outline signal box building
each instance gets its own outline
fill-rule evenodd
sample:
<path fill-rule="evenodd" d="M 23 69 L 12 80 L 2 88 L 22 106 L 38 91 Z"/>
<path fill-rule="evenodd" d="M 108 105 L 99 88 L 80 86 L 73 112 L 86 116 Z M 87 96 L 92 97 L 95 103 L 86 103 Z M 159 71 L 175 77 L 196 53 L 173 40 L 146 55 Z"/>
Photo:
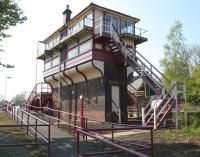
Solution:
<path fill-rule="evenodd" d="M 99 120 L 117 122 L 127 122 L 128 116 L 128 107 L 134 99 L 134 95 L 131 96 L 131 88 L 129 85 L 130 81 L 130 77 L 135 70 L 127 59 L 127 52 L 133 56 L 135 55 L 137 45 L 147 41 L 147 39 L 141 35 L 145 32 L 144 31 L 135 27 L 140 20 L 137 18 L 91 3 L 85 8 L 72 18 L 71 15 L 72 11 L 70 10 L 68 4 L 66 9 L 63 13 L 63 25 L 44 40 L 42 42 L 45 48 L 39 53 L 37 58 L 44 61 L 44 80 L 51 85 L 53 93 L 53 102 L 51 102 L 50 107 L 77 114 L 79 114 L 80 107 L 80 97 L 82 94 L 84 101 L 84 116 Z M 129 101 L 131 97 L 133 100 Z"/>

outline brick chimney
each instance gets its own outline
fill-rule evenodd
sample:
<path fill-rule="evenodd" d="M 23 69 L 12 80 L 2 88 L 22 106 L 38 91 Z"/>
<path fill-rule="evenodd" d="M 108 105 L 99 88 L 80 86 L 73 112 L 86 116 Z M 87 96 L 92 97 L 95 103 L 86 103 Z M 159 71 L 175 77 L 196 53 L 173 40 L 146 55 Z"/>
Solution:
<path fill-rule="evenodd" d="M 65 24 L 71 19 L 71 15 L 72 11 L 69 9 L 69 5 L 67 5 L 65 11 L 63 13 L 63 24 Z"/>

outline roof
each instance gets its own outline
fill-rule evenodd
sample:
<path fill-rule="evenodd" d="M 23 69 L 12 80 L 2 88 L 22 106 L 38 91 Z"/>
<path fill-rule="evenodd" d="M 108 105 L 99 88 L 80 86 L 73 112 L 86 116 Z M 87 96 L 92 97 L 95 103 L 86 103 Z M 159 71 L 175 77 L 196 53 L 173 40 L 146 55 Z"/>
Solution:
<path fill-rule="evenodd" d="M 91 3 L 80 12 L 76 15 L 69 21 L 65 24 L 59 28 L 53 33 L 41 42 L 45 43 L 51 38 L 55 35 L 57 34 L 67 27 L 68 24 L 82 14 L 91 8 L 97 8 L 101 10 L 105 10 L 109 12 L 116 13 L 114 14 L 119 14 L 123 16 L 131 19 L 135 21 L 135 22 L 139 22 L 141 20 L 139 19 L 134 17 L 120 12 L 110 9 L 109 9 L 105 7 L 100 6 L 91 2 Z"/>

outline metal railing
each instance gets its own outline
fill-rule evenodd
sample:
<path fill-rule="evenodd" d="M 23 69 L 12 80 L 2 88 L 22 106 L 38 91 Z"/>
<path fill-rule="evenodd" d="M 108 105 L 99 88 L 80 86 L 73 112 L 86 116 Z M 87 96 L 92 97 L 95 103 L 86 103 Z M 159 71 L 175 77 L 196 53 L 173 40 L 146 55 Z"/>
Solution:
<path fill-rule="evenodd" d="M 150 150 L 151 154 L 152 157 L 153 155 L 153 128 L 151 127 L 146 126 L 146 127 L 137 126 L 133 127 L 123 127 L 113 128 L 115 127 L 109 128 L 89 129 L 77 129 L 77 155 L 78 157 L 85 156 L 89 156 L 104 155 L 108 154 L 112 155 L 120 153 L 125 153 L 129 155 L 133 155 L 139 157 L 146 157 L 148 156 L 144 154 L 139 152 L 139 151 Z M 115 139 L 115 137 L 114 133 L 117 131 L 122 131 L 139 130 L 137 129 L 144 130 L 150 130 L 150 145 L 148 145 L 140 144 L 128 141 L 124 141 L 117 139 Z M 111 150 L 107 151 L 106 150 L 102 151 L 85 153 L 81 153 L 80 138 L 80 134 L 82 134 L 84 136 L 89 137 L 94 140 L 99 141 L 106 145 L 111 146 Z M 111 132 L 112 135 L 111 138 L 101 135 L 103 134 L 96 133 L 100 131 L 101 132 Z M 116 143 L 120 141 L 120 145 Z"/>
<path fill-rule="evenodd" d="M 34 139 L 34 143 L 29 143 L 11 144 L 0 144 L 0 147 L 16 147 L 35 146 L 47 146 L 48 152 L 47 151 L 47 156 L 50 157 L 51 155 L 50 150 L 51 152 L 50 141 L 50 124 L 42 120 L 23 110 L 7 104 L 5 104 L 4 107 L 4 111 L 6 111 L 8 115 L 8 116 L 16 122 L 16 125 L 0 125 L 0 128 L 9 128 L 18 127 L 23 128 L 26 130 L 26 134 L 32 136 Z M 47 133 L 46 137 L 39 129 L 41 129 L 41 127 L 47 129 L 46 133 Z"/>
<path fill-rule="evenodd" d="M 112 34 L 110 33 L 114 32 L 112 31 L 113 27 L 113 23 L 110 21 L 106 21 L 105 23 L 105 19 L 101 18 L 97 19 L 94 23 L 94 30 L 95 34 L 100 34 L 100 37 L 104 31 L 105 32 Z M 126 34 L 130 34 L 136 36 L 142 37 L 143 34 L 147 32 L 148 31 L 138 27 L 135 27 L 134 25 L 130 28 L 132 28 L 132 31 L 129 31 L 128 26 L 122 29 L 124 30 L 121 30 L 121 34 L 128 33 Z"/>
<path fill-rule="evenodd" d="M 53 109 L 45 107 L 37 107 L 29 105 L 24 105 L 27 110 L 31 107 L 32 108 L 36 108 L 34 109 L 38 112 L 35 113 L 40 113 L 37 115 L 43 116 L 44 119 L 50 123 L 48 124 L 53 124 L 57 125 L 58 128 L 67 126 L 70 132 L 77 136 L 77 132 L 79 129 L 79 132 L 83 135 L 82 137 L 84 141 L 88 141 L 90 139 L 87 137 L 90 137 L 95 134 L 105 138 L 107 138 L 108 141 L 113 142 L 118 142 L 118 144 L 113 144 L 118 146 L 115 148 L 121 148 L 121 144 L 122 145 L 127 142 L 117 139 L 115 139 L 115 133 L 123 131 L 128 131 L 141 129 L 142 130 L 151 130 L 151 139 L 150 137 L 151 143 L 150 141 L 151 146 L 141 144 L 131 143 L 137 145 L 138 145 L 142 147 L 143 145 L 145 150 L 153 150 L 153 127 L 145 126 L 131 125 L 114 123 L 99 121 L 91 118 L 85 117 L 80 114 L 75 114 L 63 111 Z M 108 135 L 112 137 L 110 138 L 106 137 L 106 132 L 110 132 L 112 133 Z M 78 135 L 77 137 L 77 142 L 80 140 Z M 109 143 L 108 143 L 107 144 L 111 146 L 113 145 Z M 96 140 L 101 141 L 101 139 L 96 139 L 95 137 Z M 126 149 L 129 150 L 129 148 Z M 133 150 L 136 151 L 138 150 Z"/>

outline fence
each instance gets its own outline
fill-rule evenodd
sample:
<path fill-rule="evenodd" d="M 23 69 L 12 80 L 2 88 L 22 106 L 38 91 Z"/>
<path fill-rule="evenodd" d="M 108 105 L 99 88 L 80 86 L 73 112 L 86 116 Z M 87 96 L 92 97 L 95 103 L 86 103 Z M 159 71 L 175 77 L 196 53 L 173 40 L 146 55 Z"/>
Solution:
<path fill-rule="evenodd" d="M 23 110 L 19 108 L 14 107 L 6 104 L 5 106 L 4 104 L 4 111 L 6 111 L 9 117 L 13 119 L 16 123 L 16 125 L 0 125 L 0 128 L 11 128 L 16 127 L 25 128 L 26 130 L 26 134 L 33 137 L 34 139 L 34 143 L 32 142 L 33 143 L 7 144 L 0 144 L 0 147 L 16 147 L 35 146 L 43 146 L 41 145 L 47 146 L 48 152 L 47 151 L 47 156 L 50 157 L 50 124 L 42 120 Z M 42 133 L 40 129 L 47 127 L 47 137 Z"/>
<path fill-rule="evenodd" d="M 140 157 L 146 157 L 148 156 L 144 154 L 137 151 L 151 150 L 151 156 L 153 156 L 153 128 L 151 127 L 124 127 L 122 128 L 112 128 L 94 129 L 77 129 L 77 157 L 88 156 L 103 155 L 110 154 L 112 155 L 117 153 L 125 153 L 129 155 L 127 156 L 134 155 Z M 128 142 L 120 140 L 116 140 L 114 137 L 114 131 L 119 131 L 132 130 L 136 130 L 134 129 L 150 130 L 150 141 L 151 141 L 150 145 L 139 144 L 132 142 Z M 80 134 L 85 135 L 83 136 L 89 137 L 96 140 L 108 145 L 111 146 L 111 150 L 107 150 L 96 152 L 82 153 L 81 155 L 80 146 Z M 96 133 L 98 131 L 108 131 L 112 132 L 112 134 L 111 138 L 109 138 L 100 134 Z M 120 143 L 120 145 L 118 144 L 116 143 Z M 129 145 L 129 149 L 128 147 Z"/>
<path fill-rule="evenodd" d="M 35 114 L 38 114 L 38 116 L 42 116 L 43 119 L 47 121 L 51 124 L 57 125 L 57 127 L 62 127 L 67 126 L 67 128 L 74 134 L 72 135 L 77 135 L 77 153 L 80 157 L 80 150 L 78 149 L 80 145 L 80 134 L 82 134 L 83 140 L 88 142 L 88 139 L 94 139 L 98 141 L 100 141 L 107 144 L 107 145 L 112 146 L 118 149 L 122 152 L 131 153 L 136 155 L 138 150 L 139 151 L 147 150 L 151 152 L 152 155 L 153 151 L 153 127 L 140 126 L 114 123 L 99 121 L 90 118 L 67 112 L 45 107 L 37 107 L 29 105 L 24 105 L 27 110 L 30 108 L 36 111 Z M 150 132 L 144 141 L 139 142 L 135 143 L 129 142 L 115 138 L 116 134 L 121 132 L 128 131 L 126 132 L 132 131 L 131 133 L 135 134 L 136 133 L 141 133 L 141 130 L 145 131 L 145 133 Z M 131 150 L 131 148 L 123 149 L 127 146 L 121 146 L 127 144 L 133 145 L 136 146 L 136 145 L 140 148 L 138 148 Z M 105 152 L 100 152 L 100 154 L 110 154 L 115 152 L 116 150 L 115 151 Z M 141 152 L 140 154 L 139 152 L 138 157 L 142 156 Z M 93 154 L 89 152 L 90 156 Z M 88 154 L 84 154 L 85 157 Z M 131 151 L 127 151 L 127 149 L 129 150 Z"/>

